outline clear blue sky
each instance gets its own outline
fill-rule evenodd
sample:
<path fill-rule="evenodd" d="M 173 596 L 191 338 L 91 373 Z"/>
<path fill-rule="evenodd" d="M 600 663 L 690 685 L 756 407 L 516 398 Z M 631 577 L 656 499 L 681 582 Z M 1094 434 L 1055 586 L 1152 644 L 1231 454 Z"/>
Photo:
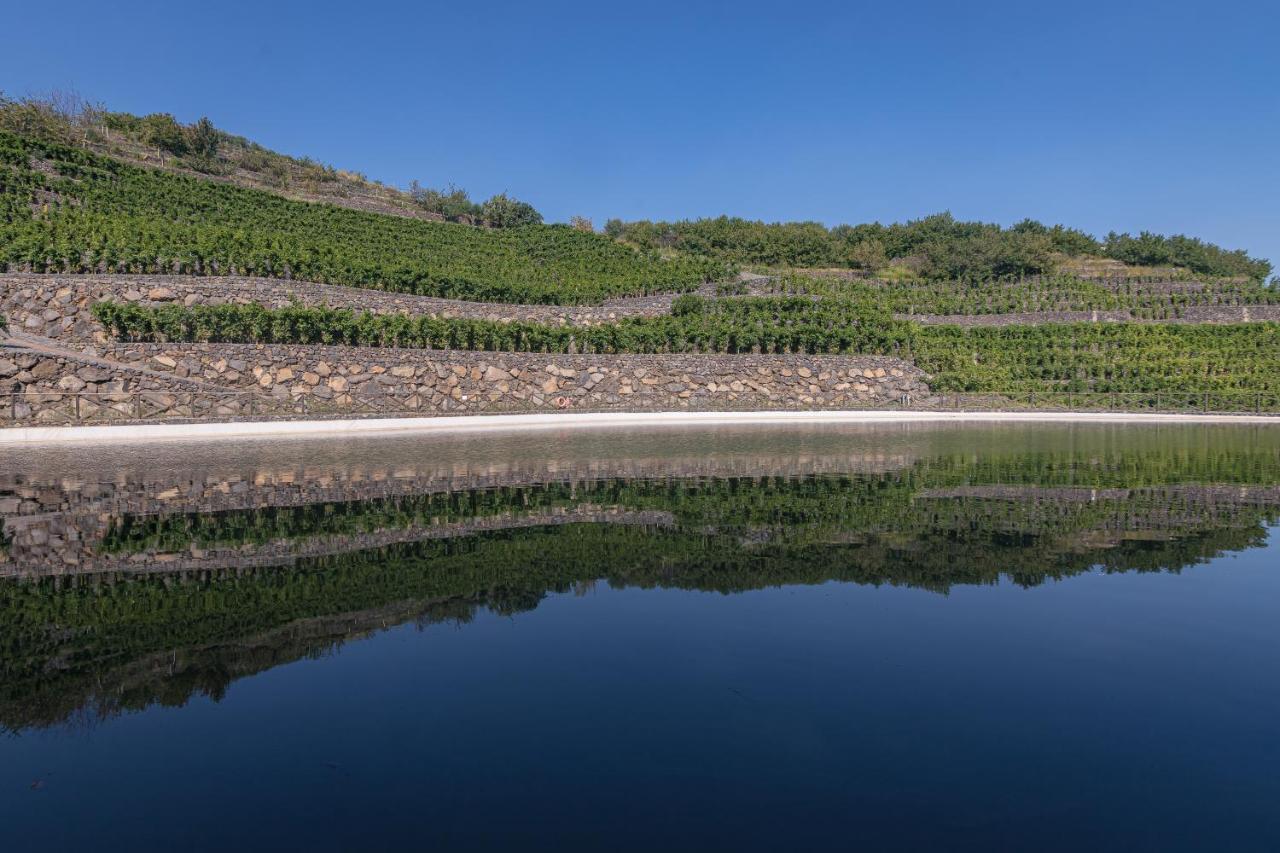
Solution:
<path fill-rule="evenodd" d="M 770 220 L 893 221 L 948 209 L 960 217 L 1011 223 L 1025 216 L 1077 225 L 1100 234 L 1112 229 L 1185 232 L 1280 261 L 1280 12 L 1273 2 L 1016 2 L 734 3 L 382 2 L 336 3 L 24 2 L 6 10 L 0 88 L 18 96 L 62 86 L 130 112 L 170 111 L 186 122 L 205 114 L 221 127 L 285 152 L 306 155 L 398 185 L 457 183 L 479 198 L 504 189 L 535 204 L 550 218 L 682 218 L 726 213 Z"/>

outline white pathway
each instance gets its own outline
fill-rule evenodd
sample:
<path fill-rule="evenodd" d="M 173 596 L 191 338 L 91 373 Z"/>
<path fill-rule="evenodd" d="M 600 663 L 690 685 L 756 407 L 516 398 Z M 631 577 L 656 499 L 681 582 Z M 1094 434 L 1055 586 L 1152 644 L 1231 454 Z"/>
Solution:
<path fill-rule="evenodd" d="M 392 433 L 440 434 L 497 431 L 723 425 L 931 423 L 939 422 L 1006 423 L 1030 422 L 1055 423 L 1168 424 L 1265 424 L 1280 426 L 1280 416 L 1082 412 L 987 412 L 859 411 L 662 412 L 658 413 L 567 413 L 302 421 L 284 421 L 0 428 L 0 448 L 39 444 L 95 444 L 105 442 L 147 442 L 169 440 L 206 440 L 253 437 L 346 436 Z"/>

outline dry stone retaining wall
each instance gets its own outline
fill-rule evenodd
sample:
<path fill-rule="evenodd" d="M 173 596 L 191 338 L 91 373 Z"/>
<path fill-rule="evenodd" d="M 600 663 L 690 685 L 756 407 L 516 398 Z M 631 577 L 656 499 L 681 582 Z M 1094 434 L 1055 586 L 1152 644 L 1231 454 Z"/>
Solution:
<path fill-rule="evenodd" d="M 361 501 L 391 500 L 462 491 L 530 487 L 556 483 L 585 484 L 621 479 L 698 479 L 712 477 L 810 476 L 832 474 L 875 474 L 903 469 L 915 459 L 913 453 L 861 450 L 855 445 L 837 455 L 747 454 L 549 459 L 538 457 L 504 460 L 440 458 L 384 464 L 278 463 L 261 464 L 193 459 L 179 470 L 169 466 L 143 467 L 124 473 L 113 471 L 99 479 L 77 467 L 29 474 L 0 470 L 0 525 L 9 539 L 0 549 L 0 576 L 36 576 L 156 568 L 217 568 L 205 561 L 212 553 L 225 561 L 228 551 L 104 555 L 102 544 L 110 528 L 124 516 L 198 514 Z M 671 522 L 668 513 L 638 514 L 596 506 L 574 510 L 549 509 L 534 516 L 489 516 L 431 530 L 390 534 L 412 539 L 461 534 L 540 519 L 539 524 L 581 521 L 654 524 Z M 339 545 L 352 550 L 389 544 L 391 537 L 354 540 L 343 536 Z M 298 553 L 292 549 L 270 552 L 255 548 L 255 557 Z"/>
<path fill-rule="evenodd" d="M 237 344 L 111 344 L 96 345 L 94 358 L 20 350 L 0 360 L 0 422 L 11 425 L 146 420 L 406 414 L 469 414 L 522 411 L 644 411 L 772 408 L 791 409 L 876 407 L 929 396 L 921 371 L 897 359 L 874 357 L 762 355 L 640 355 L 586 356 L 340 347 Z"/>
<path fill-rule="evenodd" d="M 524 305 L 462 301 L 280 279 L 230 277 L 0 274 L 0 308 L 9 318 L 12 329 L 51 338 L 88 341 L 106 339 L 105 332 L 89 311 L 94 303 L 108 300 L 146 305 L 212 305 L 228 303 L 257 304 L 273 309 L 296 303 L 365 312 L 482 319 L 505 321 L 521 320 L 556 325 L 586 326 L 628 317 L 669 314 L 674 294 L 611 300 L 599 306 Z"/>
<path fill-rule="evenodd" d="M 13 273 L 0 275 L 0 310 L 7 315 L 13 330 L 66 341 L 105 342 L 108 335 L 89 311 L 95 302 L 109 300 L 147 305 L 212 305 L 228 303 L 257 304 L 273 309 L 296 303 L 365 312 L 544 323 L 554 325 L 589 326 L 630 317 L 661 316 L 669 313 L 675 294 L 620 298 L 595 306 L 556 306 L 469 302 L 307 282 L 265 278 L 120 275 L 70 275 Z M 971 315 L 897 315 L 920 323 L 966 326 L 1034 325 L 1048 323 L 1102 322 L 1232 323 L 1267 320 L 1280 322 L 1280 305 L 1260 306 L 1186 306 L 1178 319 L 1154 320 L 1137 317 L 1127 311 L 1073 311 Z M 699 292 L 714 298 L 716 285 L 705 285 Z M 755 293 L 754 279 L 743 283 Z"/>
<path fill-rule="evenodd" d="M 118 344 L 101 347 L 105 355 L 122 363 L 161 370 L 234 389 L 252 390 L 279 402 L 313 398 L 346 407 L 358 407 L 359 402 L 394 403 L 405 411 L 479 412 L 508 405 L 521 409 L 658 410 L 716 406 L 796 408 L 866 406 L 929 393 L 920 370 L 898 359 L 882 357 L 777 355 L 576 355 L 311 346 L 233 344 Z"/>
<path fill-rule="evenodd" d="M 127 369 L 99 360 L 67 354 L 53 354 L 34 351 L 19 350 L 10 352 L 0 351 L 0 424 L 59 424 L 73 422 L 128 420 L 155 417 L 195 417 L 200 415 L 192 406 L 192 399 L 209 396 L 209 386 L 200 382 L 149 371 Z"/>

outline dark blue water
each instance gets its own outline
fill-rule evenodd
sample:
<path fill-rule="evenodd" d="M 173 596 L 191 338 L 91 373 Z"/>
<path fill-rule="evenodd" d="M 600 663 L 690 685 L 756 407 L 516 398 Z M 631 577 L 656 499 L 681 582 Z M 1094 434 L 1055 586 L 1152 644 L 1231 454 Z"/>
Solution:
<path fill-rule="evenodd" d="M 455 592 L 406 601 L 396 591 L 345 614 L 312 602 L 305 618 L 263 617 L 274 600 L 317 602 L 358 564 L 342 553 L 257 574 L 104 575 L 86 587 L 21 578 L 23 607 L 101 644 L 14 630 L 1 654 L 14 680 L 2 703 L 9 735 L 0 740 L 0 847 L 6 850 L 753 849 L 1280 850 L 1280 528 L 1274 527 L 1276 444 L 1231 435 L 1090 437 L 1068 451 L 1073 481 L 1134 488 L 1083 498 L 1063 484 L 1061 441 L 1004 435 L 976 455 L 959 436 L 887 436 L 857 464 L 820 442 L 809 458 L 860 468 L 819 502 L 861 494 L 841 512 L 817 511 L 805 496 L 831 473 L 789 474 L 778 488 L 753 478 L 659 480 L 667 490 L 611 491 L 617 506 L 674 508 L 676 523 L 625 517 L 626 537 L 615 543 L 613 521 L 510 528 L 474 551 L 378 552 L 373 578 L 416 571 Z M 125 551 L 209 556 L 230 528 L 247 565 L 264 538 L 244 532 L 244 517 L 191 513 L 180 549 L 171 534 Z M 754 436 L 744 450 L 721 450 L 726 472 L 749 464 L 787 468 L 792 438 Z M 152 610 L 170 606 L 172 626 L 216 625 L 167 646 L 145 638 Z M 908 482 L 911 523 L 876 509 Z M 734 514 L 751 504 L 792 520 L 779 528 Z M 307 452 L 313 478 L 353 469 L 335 450 L 331 470 Z M 975 483 L 996 476 L 1024 491 L 974 493 Z M 9 551 L 19 565 L 25 538 L 14 516 Z M 710 459 L 692 438 L 669 458 Z M 125 461 L 104 483 L 143 477 Z M 290 515 L 294 548 L 312 530 Z M 629 536 L 668 543 L 648 556 Z M 537 502 L 517 489 L 502 506 Z M 1205 494 L 1208 475 L 1230 487 Z M 572 498 L 597 508 L 602 492 Z M 701 503 L 671 496 L 692 487 Z M 273 540 L 287 525 L 272 514 Z"/>

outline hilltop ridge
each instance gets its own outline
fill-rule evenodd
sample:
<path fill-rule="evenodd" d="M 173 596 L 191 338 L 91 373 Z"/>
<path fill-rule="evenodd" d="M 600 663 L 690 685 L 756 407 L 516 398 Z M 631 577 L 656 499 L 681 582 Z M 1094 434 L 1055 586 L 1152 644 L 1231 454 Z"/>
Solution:
<path fill-rule="evenodd" d="M 1110 233 L 1101 238 L 1064 224 L 1048 225 L 1029 218 L 1008 227 L 989 222 L 961 221 L 945 211 L 906 222 L 825 225 L 817 222 L 767 222 L 727 216 L 669 221 L 608 219 L 602 231 L 619 243 L 661 258 L 695 256 L 760 271 L 792 270 L 822 277 L 837 275 L 894 282 L 921 280 L 980 280 L 1059 273 L 1084 278 L 1227 278 L 1264 283 L 1273 272 L 1270 261 L 1186 235 Z M 186 126 L 167 113 L 140 115 L 110 111 L 72 94 L 10 100 L 0 91 L 0 129 L 30 142 L 66 146 L 134 166 L 274 194 L 294 201 L 317 202 L 366 213 L 494 227 L 540 224 L 543 218 L 533 205 L 500 193 L 481 203 L 451 184 L 439 190 L 412 182 L 403 190 L 366 177 L 363 173 L 275 152 L 247 138 L 218 128 L 206 117 Z M 574 230 L 594 231 L 590 220 L 573 216 Z"/>

